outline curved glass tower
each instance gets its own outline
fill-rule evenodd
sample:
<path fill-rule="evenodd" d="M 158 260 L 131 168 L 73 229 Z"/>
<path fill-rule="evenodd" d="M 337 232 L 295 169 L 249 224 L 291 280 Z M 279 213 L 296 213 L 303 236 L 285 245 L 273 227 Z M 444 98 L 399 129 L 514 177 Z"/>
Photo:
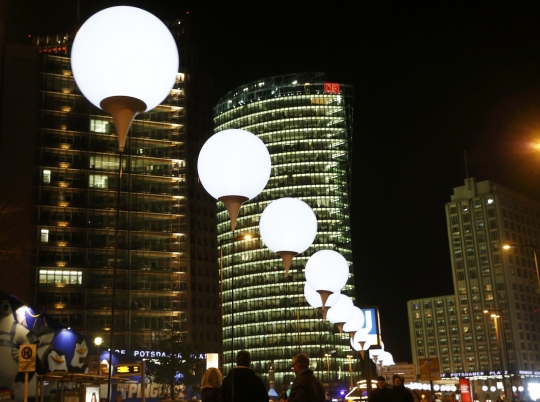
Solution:
<path fill-rule="evenodd" d="M 272 172 L 269 182 L 261 194 L 244 204 L 239 213 L 235 234 L 232 233 L 227 211 L 222 203 L 218 204 L 218 238 L 222 253 L 223 279 L 223 309 L 224 373 L 232 367 L 237 352 L 243 349 L 250 350 L 253 360 L 252 367 L 268 382 L 268 370 L 274 369 L 276 392 L 285 390 L 294 377 L 291 367 L 291 357 L 300 352 L 306 353 L 311 357 L 315 373 L 334 391 L 338 383 L 349 384 L 349 361 L 350 345 L 346 336 L 339 335 L 333 325 L 323 322 L 320 313 L 308 305 L 303 294 L 305 280 L 304 267 L 309 256 L 318 250 L 331 249 L 339 252 L 348 260 L 351 274 L 343 292 L 352 297 L 354 289 L 352 268 L 349 211 L 350 157 L 352 136 L 353 88 L 349 85 L 327 82 L 324 73 L 305 73 L 271 77 L 246 84 L 231 91 L 220 99 L 214 110 L 215 132 L 233 128 L 245 129 L 255 134 L 267 145 L 272 161 Z M 267 249 L 259 237 L 258 226 L 261 213 L 269 203 L 282 197 L 293 197 L 301 199 L 311 206 L 318 219 L 318 233 L 314 243 L 306 252 L 294 257 L 289 276 L 285 277 L 280 257 Z M 253 237 L 248 240 L 243 237 L 248 234 Z"/>

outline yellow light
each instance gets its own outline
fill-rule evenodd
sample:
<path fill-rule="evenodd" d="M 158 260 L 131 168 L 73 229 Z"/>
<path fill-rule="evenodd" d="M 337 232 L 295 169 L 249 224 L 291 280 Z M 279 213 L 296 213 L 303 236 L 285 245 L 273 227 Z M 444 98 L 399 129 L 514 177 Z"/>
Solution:
<path fill-rule="evenodd" d="M 506 250 L 510 249 L 511 248 L 512 248 L 510 245 L 506 244 L 501 247 Z"/>

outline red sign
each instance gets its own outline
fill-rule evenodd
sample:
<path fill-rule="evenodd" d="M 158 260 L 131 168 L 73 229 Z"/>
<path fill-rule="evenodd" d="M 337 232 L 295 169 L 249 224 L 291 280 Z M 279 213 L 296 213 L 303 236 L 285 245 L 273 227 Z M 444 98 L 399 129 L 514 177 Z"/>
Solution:
<path fill-rule="evenodd" d="M 469 379 L 465 378 L 460 378 L 459 381 L 461 396 L 461 401 L 464 402 L 472 402 L 470 386 Z"/>
<path fill-rule="evenodd" d="M 339 83 L 333 83 L 327 82 L 325 83 L 324 84 L 324 93 L 329 94 L 339 94 L 340 92 L 340 87 Z"/>

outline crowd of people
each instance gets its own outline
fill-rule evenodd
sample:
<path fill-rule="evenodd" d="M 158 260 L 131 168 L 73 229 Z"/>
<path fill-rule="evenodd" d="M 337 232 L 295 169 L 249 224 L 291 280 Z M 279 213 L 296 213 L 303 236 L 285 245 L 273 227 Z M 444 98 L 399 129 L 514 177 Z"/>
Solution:
<path fill-rule="evenodd" d="M 415 402 L 412 394 L 404 385 L 404 378 L 398 374 L 394 374 L 392 378 L 393 387 L 389 388 L 387 386 L 385 377 L 381 376 L 377 377 L 377 388 L 371 392 L 368 398 L 368 402 Z"/>
<path fill-rule="evenodd" d="M 205 373 L 201 381 L 202 397 L 202 402 L 268 402 L 269 398 L 266 388 L 261 378 L 257 376 L 251 366 L 251 354 L 247 351 L 239 351 L 236 358 L 236 367 L 232 368 L 224 378 L 219 370 L 215 368 L 209 368 Z M 309 367 L 309 358 L 306 354 L 302 353 L 292 357 L 292 367 L 296 377 L 292 384 L 290 395 L 285 392 L 280 395 L 280 402 L 325 402 L 327 394 L 324 386 Z M 414 402 L 413 394 L 404 386 L 404 377 L 395 373 L 392 378 L 392 387 L 388 387 L 384 377 L 379 376 L 377 380 L 377 388 L 372 391 L 368 397 L 368 402 Z"/>
<path fill-rule="evenodd" d="M 240 351 L 236 358 L 236 367 L 230 370 L 224 379 L 220 371 L 215 368 L 209 368 L 203 376 L 201 384 L 202 393 L 201 397 L 203 402 L 269 402 L 269 395 L 261 378 L 257 376 L 251 366 L 251 354 L 247 351 Z M 326 394 L 324 386 L 309 368 L 309 357 L 302 353 L 292 357 L 292 367 L 296 376 L 289 396 L 284 392 L 280 397 L 280 401 L 295 402 L 325 402 Z"/>

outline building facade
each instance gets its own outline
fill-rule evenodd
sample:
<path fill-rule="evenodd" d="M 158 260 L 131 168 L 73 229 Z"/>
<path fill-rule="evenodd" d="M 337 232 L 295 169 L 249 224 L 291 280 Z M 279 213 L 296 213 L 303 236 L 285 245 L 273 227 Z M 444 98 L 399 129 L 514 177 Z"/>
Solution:
<path fill-rule="evenodd" d="M 350 278 L 342 293 L 352 296 L 354 290 L 351 253 L 349 181 L 351 157 L 353 89 L 350 85 L 327 82 L 324 73 L 310 73 L 279 76 L 258 80 L 234 89 L 222 97 L 214 108 L 215 132 L 233 128 L 244 129 L 256 135 L 267 145 L 272 161 L 271 178 L 262 193 L 242 206 L 233 236 L 227 211 L 222 203 L 218 203 L 218 237 L 223 253 L 223 301 L 224 373 L 233 366 L 237 350 L 248 349 L 252 355 L 254 369 L 266 379 L 270 368 L 274 370 L 276 391 L 285 390 L 294 377 L 290 367 L 292 357 L 299 352 L 307 353 L 312 359 L 312 366 L 318 376 L 326 383 L 336 384 L 340 373 L 347 375 L 349 369 L 347 355 L 350 348 L 348 338 L 340 336 L 331 324 L 323 322 L 318 311 L 308 306 L 303 294 L 305 278 L 303 270 L 309 256 L 318 250 L 329 249 L 340 252 L 350 264 Z M 305 252 L 293 259 L 289 276 L 285 277 L 281 258 L 266 248 L 259 236 L 258 227 L 260 215 L 268 204 L 281 197 L 294 197 L 302 200 L 312 207 L 318 219 L 318 233 L 312 246 Z M 234 275 L 234 309 L 231 286 Z M 248 240 L 241 237 L 249 233 L 253 237 Z M 348 384 L 348 377 L 340 380 Z"/>
<path fill-rule="evenodd" d="M 176 83 L 169 96 L 155 109 L 137 116 L 128 137 L 127 147 L 122 162 L 123 171 L 119 201 L 119 232 L 115 237 L 119 172 L 119 158 L 114 125 L 110 117 L 87 101 L 78 89 L 71 73 L 69 53 L 72 38 L 67 34 L 35 37 L 33 46 L 19 46 L 5 59 L 8 66 L 17 62 L 17 53 L 27 54 L 28 68 L 18 79 L 32 77 L 33 87 L 25 88 L 25 107 L 33 122 L 23 129 L 10 123 L 9 108 L 16 100 L 16 90 L 10 90 L 9 85 L 3 87 L 2 152 L 28 180 L 12 184 L 12 192 L 2 194 L 2 202 L 8 205 L 24 205 L 14 215 L 14 219 L 23 218 L 23 224 L 11 231 L 30 245 L 31 252 L 21 259 L 18 280 L 24 293 L 18 295 L 27 303 L 41 307 L 56 320 L 73 329 L 104 338 L 104 346 L 108 346 L 114 319 L 114 347 L 120 349 L 158 349 L 164 330 L 186 331 L 190 341 L 201 342 L 206 352 L 219 352 L 221 339 L 217 265 L 215 204 L 196 180 L 196 156 L 201 145 L 212 130 L 210 85 L 185 65 L 194 66 L 191 58 L 183 59 Z M 191 48 L 185 37 L 188 21 L 180 20 L 169 24 L 181 50 Z M 24 160 L 15 161 L 16 147 L 9 138 L 15 135 L 26 146 Z M 3 83 L 14 79 L 5 68 Z M 2 289 L 12 294 L 9 282 L 3 282 Z M 112 314 L 113 287 L 115 292 L 114 318 Z M 12 169 L 1 172 L 5 176 L 12 174 Z M 119 253 L 115 259 L 115 242 Z M 113 279 L 116 258 L 116 280 Z"/>
<path fill-rule="evenodd" d="M 473 178 L 465 180 L 464 186 L 455 188 L 450 202 L 446 203 L 446 213 L 455 295 L 408 301 L 408 309 L 412 351 L 415 364 L 420 358 L 439 357 L 442 372 L 447 374 L 456 373 L 492 372 L 501 379 L 503 371 L 518 375 L 537 375 L 540 368 L 539 336 L 540 318 L 538 311 L 540 300 L 538 291 L 540 283 L 534 254 L 540 244 L 540 204 L 516 192 L 489 181 L 478 182 Z M 504 245 L 515 246 L 507 250 Z M 492 315 L 500 316 L 495 320 Z"/>

